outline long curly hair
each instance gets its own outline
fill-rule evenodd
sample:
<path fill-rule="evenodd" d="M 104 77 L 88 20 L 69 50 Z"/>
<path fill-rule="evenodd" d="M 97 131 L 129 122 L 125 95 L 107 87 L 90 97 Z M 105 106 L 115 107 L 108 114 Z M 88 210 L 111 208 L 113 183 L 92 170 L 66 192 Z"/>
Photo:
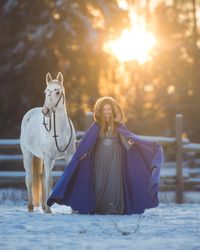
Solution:
<path fill-rule="evenodd" d="M 117 101 L 113 98 L 109 96 L 104 96 L 106 97 L 102 97 L 97 100 L 94 106 L 94 121 L 100 124 L 101 129 L 100 132 L 101 135 L 105 135 L 106 131 L 108 130 L 108 126 L 103 115 L 103 108 L 105 104 L 109 104 L 111 106 L 112 110 L 112 114 L 110 126 L 111 131 L 109 132 L 113 133 L 116 125 L 122 122 L 124 122 L 124 113 L 121 107 Z"/>

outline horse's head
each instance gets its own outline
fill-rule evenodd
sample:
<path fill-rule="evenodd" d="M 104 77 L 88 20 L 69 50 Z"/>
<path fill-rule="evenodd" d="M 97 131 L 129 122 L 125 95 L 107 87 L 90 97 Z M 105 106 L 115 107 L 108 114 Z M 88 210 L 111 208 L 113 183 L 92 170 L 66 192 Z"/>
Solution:
<path fill-rule="evenodd" d="M 52 79 L 51 74 L 49 73 L 46 74 L 46 82 L 47 86 L 44 92 L 45 94 L 45 100 L 44 104 L 42 108 L 42 112 L 44 116 L 50 117 L 53 111 L 55 111 L 57 107 L 58 108 L 63 107 L 63 105 L 65 102 L 65 95 L 63 83 L 63 77 L 62 73 L 59 72 L 56 78 L 57 79 Z"/>

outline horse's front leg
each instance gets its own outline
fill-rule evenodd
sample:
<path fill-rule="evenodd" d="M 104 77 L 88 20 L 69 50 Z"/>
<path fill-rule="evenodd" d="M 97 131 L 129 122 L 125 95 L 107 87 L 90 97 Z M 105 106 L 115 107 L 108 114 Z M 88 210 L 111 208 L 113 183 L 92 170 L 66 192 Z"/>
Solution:
<path fill-rule="evenodd" d="M 32 175 L 32 158 L 33 158 L 32 154 L 28 151 L 24 150 L 23 153 L 23 162 L 26 173 L 25 181 L 26 183 L 28 195 L 28 210 L 29 212 L 33 211 L 34 207 L 33 202 L 32 183 L 33 182 Z"/>
<path fill-rule="evenodd" d="M 44 159 L 44 169 L 45 173 L 44 178 L 44 193 L 45 209 L 46 207 L 45 211 L 46 213 L 50 213 L 51 211 L 50 207 L 47 204 L 47 199 L 49 198 L 53 183 L 52 175 L 51 172 L 53 168 L 55 161 L 55 160 L 50 159 L 46 158 L 48 159 Z"/>
<path fill-rule="evenodd" d="M 42 176 L 42 208 L 45 213 L 46 209 L 46 201 L 45 198 L 46 200 L 45 189 L 45 169 L 43 169 Z"/>

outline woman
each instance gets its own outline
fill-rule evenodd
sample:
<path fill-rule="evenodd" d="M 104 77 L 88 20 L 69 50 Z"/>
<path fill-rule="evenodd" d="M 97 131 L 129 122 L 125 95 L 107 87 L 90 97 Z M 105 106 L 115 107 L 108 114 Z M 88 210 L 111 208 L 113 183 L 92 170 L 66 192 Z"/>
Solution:
<path fill-rule="evenodd" d="M 163 158 L 161 146 L 156 143 L 143 140 L 128 130 L 123 123 L 124 117 L 123 112 L 117 101 L 110 97 L 103 97 L 98 99 L 94 107 L 94 122 L 87 131 L 71 161 L 56 184 L 52 193 L 47 202 L 49 206 L 55 203 L 62 204 L 70 206 L 79 213 L 88 214 L 92 214 L 96 213 L 103 214 L 122 214 L 143 213 L 146 208 L 151 208 L 158 205 L 158 185 Z"/>

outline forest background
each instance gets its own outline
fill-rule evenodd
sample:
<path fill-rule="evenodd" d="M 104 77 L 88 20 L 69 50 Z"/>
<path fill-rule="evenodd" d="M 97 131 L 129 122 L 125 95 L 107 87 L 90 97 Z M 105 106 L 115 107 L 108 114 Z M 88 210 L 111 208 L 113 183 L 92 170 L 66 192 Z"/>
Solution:
<path fill-rule="evenodd" d="M 1 34 L 0 47 L 0 138 L 18 138 L 20 133 L 20 126 L 22 118 L 26 111 L 35 106 L 42 106 L 44 101 L 45 77 L 49 71 L 55 79 L 58 72 L 62 72 L 64 76 L 64 83 L 66 92 L 67 108 L 77 130 L 84 130 L 85 112 L 91 111 L 96 99 L 103 95 L 110 95 L 117 99 L 124 108 L 128 127 L 135 133 L 149 135 L 161 135 L 170 136 L 174 135 L 175 114 L 180 113 L 184 115 L 184 128 L 185 136 L 189 137 L 193 142 L 200 142 L 200 117 L 199 113 L 200 101 L 200 41 L 199 37 L 200 19 L 200 0 L 170 0 L 163 1 L 143 0 L 139 1 L 91 0 L 37 0 L 33 1 L 21 0 L 0 0 L 0 30 Z M 142 62 L 134 58 L 127 60 L 120 60 L 112 53 L 105 49 L 105 44 L 110 40 L 117 39 L 124 29 L 132 28 L 137 23 L 131 23 L 130 10 L 142 18 L 145 24 L 145 29 L 153 34 L 156 40 L 155 44 L 149 52 L 149 59 Z M 146 40 L 140 42 L 145 44 Z"/>

